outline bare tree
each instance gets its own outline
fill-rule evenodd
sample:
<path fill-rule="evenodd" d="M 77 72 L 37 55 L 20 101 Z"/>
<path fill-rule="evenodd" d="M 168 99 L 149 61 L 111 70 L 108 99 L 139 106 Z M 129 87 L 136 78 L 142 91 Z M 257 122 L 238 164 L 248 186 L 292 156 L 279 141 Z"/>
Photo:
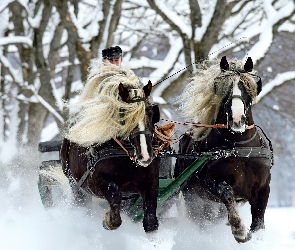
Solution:
<path fill-rule="evenodd" d="M 10 1 L 0 11 L 4 15 L 10 16 L 5 33 L 6 38 L 11 37 L 3 47 L 1 55 L 2 68 L 1 87 L 2 97 L 5 92 L 4 85 L 10 85 L 12 89 L 17 89 L 16 102 L 14 103 L 18 108 L 19 123 L 17 129 L 18 141 L 35 147 L 40 140 L 40 136 L 48 115 L 53 117 L 60 129 L 68 115 L 68 111 L 64 110 L 61 104 L 61 99 L 68 100 L 72 97 L 71 91 L 73 82 L 78 81 L 83 82 L 86 78 L 90 60 L 98 56 L 99 47 L 113 42 L 113 34 L 119 22 L 122 0 L 114 1 L 98 1 L 92 5 L 83 1 L 56 0 L 52 1 L 46 0 L 29 1 L 28 6 L 23 5 L 23 1 Z M 107 41 L 102 40 L 107 33 Z M 14 44 L 17 50 L 11 49 Z M 2 129 L 9 131 L 8 126 Z"/>

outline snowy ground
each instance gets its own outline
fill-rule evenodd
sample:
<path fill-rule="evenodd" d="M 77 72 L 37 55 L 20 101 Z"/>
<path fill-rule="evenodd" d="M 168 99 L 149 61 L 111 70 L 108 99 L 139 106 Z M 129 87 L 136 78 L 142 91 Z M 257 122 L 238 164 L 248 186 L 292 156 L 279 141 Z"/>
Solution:
<path fill-rule="evenodd" d="M 225 221 L 204 231 L 200 229 L 182 213 L 178 213 L 172 209 L 170 213 L 178 216 L 173 219 L 161 222 L 157 233 L 148 237 L 144 231 L 141 223 L 134 223 L 126 216 L 122 214 L 123 222 L 121 227 L 114 231 L 103 230 L 102 219 L 105 211 L 102 207 L 92 210 L 92 214 L 87 213 L 82 209 L 75 210 L 62 206 L 49 210 L 44 209 L 40 200 L 37 185 L 38 174 L 37 167 L 28 170 L 28 162 L 21 164 L 5 165 L 0 162 L 0 202 L 1 206 L 0 220 L 1 250 L 69 250 L 92 250 L 96 249 L 145 250 L 151 249 L 172 250 L 208 249 L 212 250 L 219 249 L 233 250 L 244 249 L 248 250 L 255 249 L 279 250 L 295 249 L 295 207 L 285 208 L 267 208 L 265 217 L 266 231 L 255 234 L 250 242 L 239 244 L 234 240 L 229 227 L 225 225 Z M 247 204 L 240 209 L 246 225 L 249 229 L 250 223 L 250 209 Z"/>

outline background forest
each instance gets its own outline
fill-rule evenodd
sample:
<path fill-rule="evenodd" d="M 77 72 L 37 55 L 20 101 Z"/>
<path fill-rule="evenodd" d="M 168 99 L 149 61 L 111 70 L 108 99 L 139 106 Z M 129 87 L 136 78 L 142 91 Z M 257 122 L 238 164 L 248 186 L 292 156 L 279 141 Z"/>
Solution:
<path fill-rule="evenodd" d="M 193 74 L 200 61 L 210 58 L 236 57 L 244 61 L 249 55 L 253 60 L 255 69 L 262 78 L 264 89 L 253 109 L 256 124 L 262 127 L 273 143 L 275 162 L 272 173 L 270 206 L 295 206 L 295 169 L 294 165 L 295 135 L 294 121 L 295 69 L 295 0 L 244 0 L 240 1 L 218 0 L 83 0 L 0 0 L 0 61 L 1 65 L 0 106 L 0 150 L 1 158 L 16 146 L 14 157 L 10 160 L 17 162 L 23 160 L 20 151 L 26 149 L 29 155 L 38 155 L 38 143 L 45 140 L 60 139 L 63 124 L 69 115 L 67 110 L 63 109 L 63 100 L 73 100 L 82 88 L 87 75 L 90 61 L 94 58 L 101 58 L 101 50 L 112 45 L 120 45 L 124 52 L 123 62 L 131 67 L 145 85 L 150 79 L 155 86 L 153 92 L 154 100 L 160 104 L 163 116 L 179 120 L 173 100 L 182 91 L 188 77 Z"/>

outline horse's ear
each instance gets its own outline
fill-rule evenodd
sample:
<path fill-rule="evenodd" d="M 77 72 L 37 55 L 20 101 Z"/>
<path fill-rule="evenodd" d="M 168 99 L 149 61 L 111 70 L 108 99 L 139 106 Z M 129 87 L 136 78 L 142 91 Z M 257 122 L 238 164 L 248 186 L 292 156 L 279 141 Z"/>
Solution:
<path fill-rule="evenodd" d="M 154 124 L 159 122 L 160 120 L 160 111 L 158 105 L 153 105 L 152 110 L 153 108 L 153 110 L 154 115 L 153 113 L 152 123 Z"/>
<path fill-rule="evenodd" d="M 262 90 L 262 84 L 261 77 L 257 83 L 257 97 L 259 95 Z"/>
<path fill-rule="evenodd" d="M 251 58 L 252 57 L 248 57 L 246 62 L 244 66 L 244 70 L 247 72 L 249 72 L 253 70 L 253 62 Z"/>
<path fill-rule="evenodd" d="M 143 88 L 145 95 L 145 97 L 148 97 L 150 94 L 152 90 L 152 83 L 149 79 L 147 86 L 146 84 Z"/>
<path fill-rule="evenodd" d="M 119 95 L 121 96 L 122 100 L 122 101 L 127 102 L 128 96 L 129 98 L 129 93 L 127 88 L 120 82 L 118 89 L 119 89 Z"/>
<path fill-rule="evenodd" d="M 228 70 L 229 70 L 229 65 L 226 59 L 226 56 L 224 56 L 221 58 L 220 65 L 221 70 L 225 70 L 223 71 Z"/>

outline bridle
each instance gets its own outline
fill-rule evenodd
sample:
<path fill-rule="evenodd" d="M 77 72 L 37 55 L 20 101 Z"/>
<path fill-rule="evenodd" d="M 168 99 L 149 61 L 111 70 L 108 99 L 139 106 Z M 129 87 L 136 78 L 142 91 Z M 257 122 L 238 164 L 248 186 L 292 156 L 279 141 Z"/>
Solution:
<path fill-rule="evenodd" d="M 241 100 L 244 106 L 244 112 L 245 116 L 247 114 L 249 109 L 252 104 L 252 100 L 250 100 L 247 104 L 243 97 L 239 95 L 233 95 L 232 93 L 233 85 L 232 83 L 231 90 L 231 94 L 228 95 L 226 100 L 223 105 L 224 107 L 225 112 L 227 121 L 227 124 L 229 124 L 229 120 L 228 122 L 230 112 L 227 110 L 230 110 L 229 106 L 234 98 L 237 98 Z M 224 70 L 221 71 L 227 73 L 215 78 L 216 79 L 228 77 L 228 76 L 239 75 L 239 77 L 241 77 L 241 73 L 246 73 L 252 76 L 253 78 L 256 82 L 257 85 L 261 84 L 261 78 L 258 76 L 254 74 L 248 72 L 244 70 L 239 69 L 234 69 L 229 72 Z M 250 129 L 254 127 L 255 125 L 253 124 L 251 125 L 246 125 L 246 129 Z M 238 85 L 243 84 L 243 83 L 240 78 L 238 83 Z M 256 81 L 255 78 L 258 78 L 258 81 Z M 239 89 L 241 89 L 240 86 Z"/>
<path fill-rule="evenodd" d="M 131 144 L 134 149 L 135 147 L 133 140 L 134 138 L 140 135 L 149 135 L 151 138 L 151 142 L 155 134 L 149 131 L 143 130 L 145 131 L 138 131 L 130 135 L 129 134 L 128 140 L 130 144 Z M 114 137 L 113 139 L 125 152 L 130 159 L 132 161 L 137 164 L 136 162 L 135 155 L 134 157 L 118 139 Z M 136 96 L 127 101 L 127 103 L 132 103 L 141 102 L 141 101 L 145 102 L 147 101 L 147 97 L 142 97 Z"/>
<path fill-rule="evenodd" d="M 247 105 L 244 99 L 243 100 L 242 96 L 238 95 L 230 95 L 227 99 L 224 105 L 225 106 L 225 110 L 228 110 L 229 108 L 229 106 L 233 99 L 236 98 L 240 99 L 243 103 L 244 107 L 244 114 L 246 114 L 252 103 L 252 101 L 250 101 Z"/>
<path fill-rule="evenodd" d="M 131 99 L 127 101 L 127 103 L 131 103 L 142 102 L 140 101 L 146 102 L 148 98 L 149 97 L 142 97 L 135 95 L 137 96 L 132 97 Z M 135 88 L 129 87 L 128 90 L 137 90 L 137 88 Z"/>
<path fill-rule="evenodd" d="M 135 133 L 133 133 L 133 134 L 129 136 L 128 140 L 130 144 L 131 144 L 134 149 L 135 147 L 135 146 L 132 141 L 133 141 L 134 138 L 142 134 L 146 135 L 150 135 L 151 137 L 151 142 L 153 137 L 154 137 L 154 133 L 152 133 L 148 131 L 139 131 Z M 130 159 L 132 161 L 136 163 L 135 157 L 131 154 L 130 153 L 119 140 L 115 137 L 113 139 L 125 152 Z"/>

